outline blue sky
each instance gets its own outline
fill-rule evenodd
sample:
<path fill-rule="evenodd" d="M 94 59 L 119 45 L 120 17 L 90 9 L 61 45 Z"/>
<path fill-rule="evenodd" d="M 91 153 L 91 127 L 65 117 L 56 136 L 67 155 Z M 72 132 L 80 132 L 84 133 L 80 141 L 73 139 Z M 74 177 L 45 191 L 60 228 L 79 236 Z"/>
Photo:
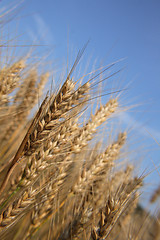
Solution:
<path fill-rule="evenodd" d="M 160 146 L 152 139 L 151 134 L 160 144 L 160 47 L 160 0 L 62 0 L 25 0 L 18 14 L 20 17 L 18 21 L 18 30 L 22 35 L 21 37 L 25 43 L 33 43 L 47 45 L 52 52 L 50 59 L 59 64 L 61 60 L 67 60 L 67 40 L 69 44 L 69 51 L 73 50 L 77 51 L 90 39 L 85 55 L 85 59 L 90 58 L 93 63 L 95 59 L 99 63 L 107 64 L 122 58 L 127 58 L 120 64 L 126 68 L 119 79 L 124 82 L 124 85 L 131 82 L 127 95 L 123 104 L 130 102 L 131 104 L 142 104 L 132 111 L 121 116 L 121 121 L 135 129 L 136 139 L 148 146 L 148 152 L 145 152 L 145 160 L 142 168 L 154 169 L 153 161 L 157 166 L 160 162 Z M 151 188 L 160 182 L 160 177 L 156 171 L 147 178 Z M 1 8 L 11 1 L 5 1 L 1 0 L 0 5 Z M 45 47 L 40 47 L 38 51 L 42 52 Z"/>

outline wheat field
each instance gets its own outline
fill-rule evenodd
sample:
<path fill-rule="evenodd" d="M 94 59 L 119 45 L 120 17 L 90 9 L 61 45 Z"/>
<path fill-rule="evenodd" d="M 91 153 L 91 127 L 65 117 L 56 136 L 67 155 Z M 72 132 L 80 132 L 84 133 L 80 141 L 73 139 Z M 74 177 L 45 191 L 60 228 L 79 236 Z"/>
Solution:
<path fill-rule="evenodd" d="M 101 80 L 101 74 L 108 71 L 114 64 L 110 64 L 106 68 L 94 71 L 87 76 L 87 81 L 83 83 L 73 74 L 85 49 L 85 46 L 78 54 L 67 76 L 61 85 L 57 85 L 55 91 L 51 90 L 44 96 L 43 91 L 50 76 L 48 72 L 40 74 L 36 65 L 32 66 L 27 62 L 27 57 L 23 57 L 2 66 L 0 70 L 0 239 L 47 239 L 63 240 L 72 239 L 88 239 L 92 240 L 113 239 L 142 239 L 146 240 L 153 239 L 158 240 L 160 236 L 159 215 L 153 216 L 139 205 L 139 197 L 145 176 L 135 175 L 133 166 L 125 161 L 127 140 L 127 131 L 118 130 L 118 135 L 113 138 L 111 124 L 118 112 L 127 110 L 120 105 L 121 90 L 106 92 L 105 104 L 100 103 L 97 89 Z M 155 202 L 160 193 L 159 187 L 151 198 L 151 202 Z M 105 147 L 102 142 L 105 131 L 108 135 Z M 113 74 L 104 76 L 103 80 L 111 78 Z M 38 105 L 39 98 L 41 102 L 36 112 L 34 107 Z M 98 135 L 99 131 L 104 134 Z"/>

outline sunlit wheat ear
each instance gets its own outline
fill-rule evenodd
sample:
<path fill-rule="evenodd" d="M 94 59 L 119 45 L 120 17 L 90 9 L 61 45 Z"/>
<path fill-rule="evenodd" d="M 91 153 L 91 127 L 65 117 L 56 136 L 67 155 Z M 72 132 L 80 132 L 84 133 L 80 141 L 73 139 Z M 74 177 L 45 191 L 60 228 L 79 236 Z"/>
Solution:
<path fill-rule="evenodd" d="M 44 74 L 39 77 L 35 71 L 33 72 L 29 72 L 27 77 L 23 79 L 23 71 L 20 75 L 16 75 L 19 80 L 19 83 L 17 87 L 17 92 L 12 97 L 11 102 L 6 109 L 1 115 L 1 121 L 3 121 L 2 126 L 4 125 L 1 136 L 0 135 L 1 140 L 0 153 L 1 160 L 1 164 L 2 164 L 4 160 L 6 164 L 9 158 L 10 159 L 11 159 L 15 153 L 16 149 L 18 146 L 19 142 L 24 136 L 26 130 L 23 128 L 27 125 L 28 121 L 28 114 L 29 116 L 31 110 L 37 102 L 38 100 L 38 96 L 40 97 L 45 84 L 48 79 L 48 74 Z M 12 118 L 12 121 L 7 120 L 6 117 L 9 116 Z"/>
<path fill-rule="evenodd" d="M 109 146 L 107 148 L 105 152 L 97 156 L 96 157 L 93 161 L 92 164 L 89 169 L 83 169 L 82 175 L 79 180 L 77 184 L 73 186 L 73 190 L 75 193 L 82 192 L 88 188 L 90 188 L 93 184 L 96 185 L 96 181 L 98 182 L 104 178 L 104 175 L 108 174 L 107 173 L 107 167 L 109 171 L 111 167 L 112 169 L 113 163 L 113 161 L 116 160 L 119 155 L 121 147 L 122 147 L 125 141 L 126 137 L 126 133 L 121 133 L 123 134 L 119 134 L 118 140 Z"/>
<path fill-rule="evenodd" d="M 4 67 L 0 72 L 0 95 L 1 103 L 2 105 L 3 101 L 2 97 L 3 95 L 7 95 L 12 92 L 19 83 L 20 77 L 20 73 L 25 67 L 25 61 L 23 60 L 21 60 L 8 67 Z"/>
<path fill-rule="evenodd" d="M 3 144 L 2 140 L 3 136 L 4 138 L 5 130 L 11 122 L 10 122 L 8 117 L 10 113 L 15 111 L 15 108 L 14 108 L 8 105 L 11 99 L 11 96 L 8 95 L 13 92 L 19 83 L 22 70 L 25 68 L 25 64 L 24 60 L 20 60 L 12 65 L 4 68 L 0 70 L 0 128 L 1 132 L 0 139 L 2 144 Z"/>
<path fill-rule="evenodd" d="M 129 199 L 127 204 L 126 205 L 125 209 L 122 214 L 120 218 L 117 220 L 116 225 L 114 228 L 113 233 L 114 234 L 116 233 L 114 232 L 124 231 L 124 236 L 125 234 L 125 228 L 128 224 L 130 222 L 131 224 L 132 220 L 132 215 L 137 207 L 138 206 L 139 198 L 139 194 L 140 193 L 136 192 L 132 194 L 134 195 Z M 117 229 L 118 227 L 119 229 L 119 230 Z"/>
<path fill-rule="evenodd" d="M 43 169 L 47 166 L 46 163 L 47 160 L 54 157 L 58 154 L 66 152 L 65 147 L 64 143 L 66 143 L 69 135 L 73 134 L 74 137 L 74 132 L 77 128 L 75 122 L 72 120 L 72 113 L 70 113 L 71 116 L 66 118 L 71 118 L 71 119 L 67 119 L 60 122 L 59 123 L 59 119 L 65 119 L 64 112 L 67 111 L 67 113 L 75 102 L 75 100 L 73 104 L 67 99 L 70 98 L 71 93 L 70 91 L 72 88 L 67 89 L 68 83 L 68 79 L 61 89 L 49 106 L 47 111 L 45 115 L 40 119 L 35 127 L 35 130 L 30 135 L 26 145 L 24 147 L 24 152 L 23 161 L 27 161 L 27 164 L 24 170 L 21 174 L 23 182 L 23 184 L 21 180 L 21 185 L 29 183 L 29 178 L 34 175 L 38 174 L 38 170 Z M 83 88 L 78 90 L 79 95 L 76 96 L 77 101 L 82 101 L 86 93 L 84 85 Z M 20 179 L 18 176 L 18 180 L 13 185 L 20 183 Z M 61 104 L 64 108 L 60 112 Z M 52 107 L 56 105 L 56 110 Z M 28 182 L 24 181 L 26 177 Z M 73 97 L 75 94 L 73 92 Z M 50 104 L 50 99 L 48 103 Z M 78 106 L 77 110 L 80 108 Z M 88 85 L 87 88 L 88 92 Z M 66 105 L 66 110 L 65 108 Z"/>
<path fill-rule="evenodd" d="M 72 151 L 77 153 L 80 152 L 81 148 L 87 145 L 87 141 L 91 140 L 93 136 L 93 135 L 96 131 L 96 128 L 99 126 L 109 118 L 112 113 L 114 113 L 117 108 L 118 104 L 117 99 L 110 99 L 107 103 L 106 105 L 102 106 L 101 107 L 95 114 L 96 115 L 92 115 L 91 118 L 85 126 L 81 129 L 80 130 L 79 134 L 76 135 L 73 141 Z"/>
<path fill-rule="evenodd" d="M 140 187 L 142 183 L 142 179 L 134 178 L 135 179 L 131 180 L 121 188 L 117 196 L 110 196 L 110 199 L 109 197 L 108 201 L 102 210 L 100 214 L 100 219 L 98 225 L 93 228 L 92 233 L 92 239 L 96 240 L 99 239 L 105 239 L 109 234 L 117 220 L 123 212 L 124 211 L 127 204 L 131 197 L 134 192 L 135 191 Z"/>

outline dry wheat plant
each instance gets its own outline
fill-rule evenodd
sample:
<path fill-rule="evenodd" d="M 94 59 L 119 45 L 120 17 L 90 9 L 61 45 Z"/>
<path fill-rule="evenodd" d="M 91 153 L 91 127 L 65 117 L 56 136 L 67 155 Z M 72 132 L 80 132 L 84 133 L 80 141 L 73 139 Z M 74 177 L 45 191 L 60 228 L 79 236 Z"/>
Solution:
<path fill-rule="evenodd" d="M 159 239 L 160 234 L 158 222 L 155 218 L 148 215 L 138 205 L 138 190 L 142 185 L 143 177 L 134 176 L 132 165 L 123 165 L 123 159 L 125 155 L 124 146 L 126 144 L 127 132 L 119 132 L 116 138 L 107 141 L 105 149 L 100 144 L 100 139 L 93 141 L 100 129 L 110 136 L 111 129 L 100 128 L 101 124 L 106 124 L 115 117 L 115 113 L 123 110 L 119 102 L 119 90 L 107 93 L 108 97 L 106 104 L 97 104 L 96 108 L 92 107 L 93 99 L 98 102 L 99 96 L 95 94 L 98 83 L 110 78 L 113 74 L 108 75 L 101 80 L 100 75 L 113 67 L 114 63 L 87 76 L 87 81 L 83 83 L 74 76 L 74 71 L 85 49 L 85 46 L 78 54 L 72 68 L 63 83 L 55 91 L 51 91 L 43 98 L 43 89 L 49 77 L 49 73 L 39 74 L 36 67 L 27 63 L 27 57 L 2 65 L 0 71 L 0 236 L 0 240 L 21 239 L 53 239 L 57 240 L 78 239 L 89 239 L 93 240 L 112 239 Z M 36 114 L 30 114 L 36 105 L 41 96 L 42 102 Z M 92 109 L 89 116 L 88 108 Z"/>

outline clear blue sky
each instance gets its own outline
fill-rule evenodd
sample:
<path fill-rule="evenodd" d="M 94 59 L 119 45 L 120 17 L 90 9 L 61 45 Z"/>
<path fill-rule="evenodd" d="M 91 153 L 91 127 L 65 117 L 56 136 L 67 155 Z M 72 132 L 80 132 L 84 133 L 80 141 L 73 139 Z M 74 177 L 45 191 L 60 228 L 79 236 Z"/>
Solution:
<path fill-rule="evenodd" d="M 67 38 L 69 38 L 69 47 L 75 50 L 81 49 L 89 38 L 90 42 L 86 52 L 92 56 L 92 60 L 97 59 L 97 61 L 107 64 L 113 61 L 123 58 L 127 58 L 122 65 L 126 66 L 125 73 L 125 83 L 132 81 L 131 88 L 128 90 L 129 102 L 135 104 L 143 104 L 135 112 L 131 113 L 124 117 L 123 121 L 137 127 L 138 136 L 140 136 L 139 140 L 143 146 L 143 141 L 147 143 L 150 149 L 145 154 L 145 159 L 144 168 L 153 169 L 154 167 L 152 161 L 158 165 L 160 162 L 160 147 L 154 141 L 148 132 L 160 142 L 160 0 L 66 0 L 26 0 L 23 5 L 22 9 L 19 13 L 20 18 L 19 25 L 19 32 L 24 34 L 24 39 L 31 42 L 36 39 L 37 44 L 49 45 L 53 51 L 53 59 L 66 59 L 67 53 Z M 152 186 L 158 182 L 160 183 L 160 177 L 156 171 L 148 179 Z M 1 7 L 6 5 L 9 0 L 0 2 Z"/>

